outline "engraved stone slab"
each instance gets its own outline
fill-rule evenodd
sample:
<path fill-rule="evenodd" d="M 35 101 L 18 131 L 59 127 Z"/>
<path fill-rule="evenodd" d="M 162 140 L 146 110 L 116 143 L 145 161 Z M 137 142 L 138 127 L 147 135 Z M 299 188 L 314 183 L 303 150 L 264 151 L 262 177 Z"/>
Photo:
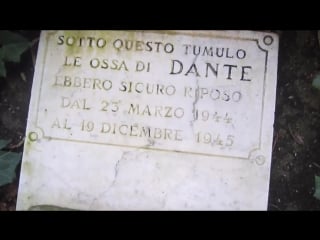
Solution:
<path fill-rule="evenodd" d="M 208 210 L 259 210 L 267 207 L 273 132 L 278 50 L 278 36 L 270 33 L 242 31 L 42 31 L 40 40 L 31 98 L 17 204 L 17 210 L 35 209 L 43 205 L 70 209 L 93 210 Z"/>

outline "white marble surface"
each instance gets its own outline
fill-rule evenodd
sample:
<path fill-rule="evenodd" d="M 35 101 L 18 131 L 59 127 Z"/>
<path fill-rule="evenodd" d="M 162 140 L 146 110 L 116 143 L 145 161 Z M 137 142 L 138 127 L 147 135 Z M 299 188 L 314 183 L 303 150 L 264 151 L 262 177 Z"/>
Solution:
<path fill-rule="evenodd" d="M 267 208 L 273 129 L 277 73 L 278 37 L 270 33 L 242 31 L 156 31 L 152 32 L 116 31 L 44 31 L 41 35 L 32 90 L 17 205 L 17 210 L 29 209 L 39 205 L 53 205 L 66 208 L 89 210 L 262 210 Z"/>

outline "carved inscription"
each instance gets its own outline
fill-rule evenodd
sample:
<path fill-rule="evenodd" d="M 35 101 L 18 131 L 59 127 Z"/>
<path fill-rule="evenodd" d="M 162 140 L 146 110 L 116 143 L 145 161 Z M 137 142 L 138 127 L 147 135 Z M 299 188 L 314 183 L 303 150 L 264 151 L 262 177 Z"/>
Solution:
<path fill-rule="evenodd" d="M 41 82 L 41 91 L 39 96 L 37 126 L 43 130 L 45 138 L 70 140 L 158 150 L 173 151 L 246 158 L 252 149 L 259 148 L 261 120 L 263 113 L 263 100 L 265 77 L 266 52 L 260 49 L 257 57 L 258 40 L 250 39 L 217 38 L 202 36 L 198 37 L 159 32 L 83 31 L 58 31 L 49 35 L 45 51 L 45 64 L 52 67 L 48 70 L 43 70 Z M 55 99 L 49 106 L 44 100 L 48 91 L 54 92 Z"/>

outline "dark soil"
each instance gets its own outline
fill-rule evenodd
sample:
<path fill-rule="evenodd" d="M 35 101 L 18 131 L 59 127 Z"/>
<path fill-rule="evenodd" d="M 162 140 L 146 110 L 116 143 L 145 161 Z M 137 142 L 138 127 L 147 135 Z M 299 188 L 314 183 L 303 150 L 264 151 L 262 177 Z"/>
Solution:
<path fill-rule="evenodd" d="M 280 37 L 277 96 L 276 105 L 274 139 L 274 144 L 271 173 L 269 201 L 269 210 L 320 210 L 320 200 L 315 199 L 313 196 L 315 189 L 315 175 L 320 175 L 320 91 L 312 87 L 312 81 L 315 75 L 319 73 L 320 67 L 320 47 L 316 31 L 300 31 L 292 32 L 280 31 Z"/>
<path fill-rule="evenodd" d="M 278 79 L 274 136 L 272 164 L 268 210 L 320 210 L 320 201 L 313 197 L 315 189 L 314 175 L 320 175 L 320 91 L 312 87 L 312 81 L 315 75 L 320 72 L 320 48 L 317 36 L 317 31 L 276 31 L 280 37 Z M 14 64 L 6 64 L 8 78 L 0 78 L 0 139 L 11 139 L 11 151 L 22 152 L 23 148 L 22 141 L 24 137 L 34 68 L 33 58 L 36 54 L 37 43 L 33 48 L 24 53 L 20 63 Z M 0 210 L 15 211 L 20 168 L 20 164 L 17 170 L 17 177 L 13 183 L 0 187 Z M 19 31 L 31 40 L 39 37 L 40 31 Z M 20 75 L 25 75 L 25 79 Z"/>

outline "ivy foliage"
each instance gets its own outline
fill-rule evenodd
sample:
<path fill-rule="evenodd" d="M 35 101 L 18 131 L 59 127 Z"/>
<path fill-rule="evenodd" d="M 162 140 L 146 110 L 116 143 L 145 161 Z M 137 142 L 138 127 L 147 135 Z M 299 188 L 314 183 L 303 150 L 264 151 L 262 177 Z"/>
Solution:
<path fill-rule="evenodd" d="M 21 160 L 21 153 L 17 153 L 8 151 L 1 150 L 3 149 L 8 145 L 10 141 L 8 140 L 4 140 L 0 139 L 0 186 L 10 183 L 14 180 L 16 176 L 16 172 L 15 171 L 17 166 Z"/>
<path fill-rule="evenodd" d="M 20 34 L 10 31 L 5 30 L 1 30 L 0 33 L 0 77 L 6 77 L 7 71 L 6 73 L 5 62 L 12 62 L 19 63 L 20 61 L 21 54 L 25 52 L 30 46 L 31 48 L 31 42 Z"/>

